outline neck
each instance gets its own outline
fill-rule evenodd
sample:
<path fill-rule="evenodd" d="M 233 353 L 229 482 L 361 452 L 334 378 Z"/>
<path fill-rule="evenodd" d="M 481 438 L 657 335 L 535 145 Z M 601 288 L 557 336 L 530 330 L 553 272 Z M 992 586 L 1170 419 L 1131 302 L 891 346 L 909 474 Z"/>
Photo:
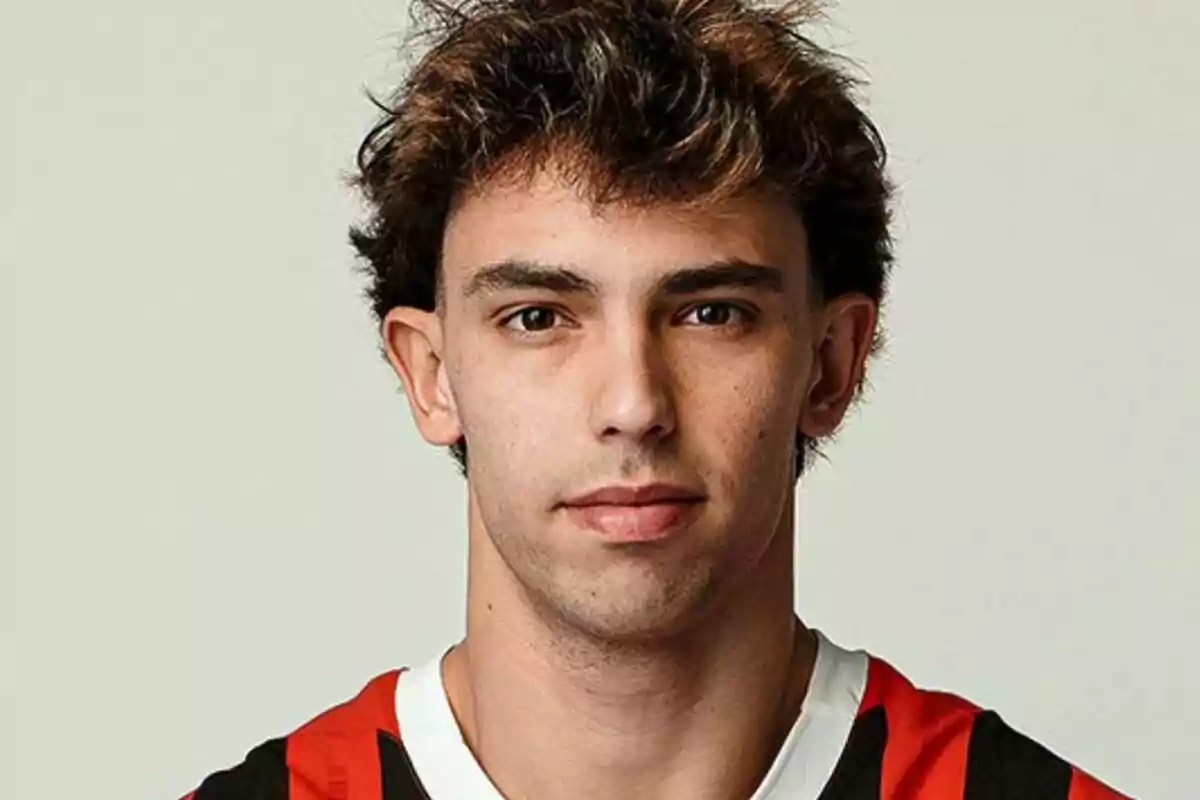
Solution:
<path fill-rule="evenodd" d="M 607 643 L 548 624 L 545 615 L 536 612 L 488 542 L 477 542 L 473 524 L 466 638 L 444 661 L 444 675 L 448 693 L 466 741 L 493 782 L 505 796 L 528 798 L 749 798 L 764 775 L 798 713 L 815 655 L 815 641 L 793 612 L 792 515 L 790 508 L 759 565 L 720 606 L 668 641 L 632 645 Z"/>

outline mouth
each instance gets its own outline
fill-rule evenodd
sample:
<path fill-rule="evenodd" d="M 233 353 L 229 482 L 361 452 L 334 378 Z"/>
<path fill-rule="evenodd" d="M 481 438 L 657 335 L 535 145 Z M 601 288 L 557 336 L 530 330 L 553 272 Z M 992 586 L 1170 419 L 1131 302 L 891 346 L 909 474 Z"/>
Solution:
<path fill-rule="evenodd" d="M 611 486 L 587 493 L 561 504 L 567 515 L 577 526 L 596 532 L 607 542 L 618 543 L 650 542 L 665 539 L 686 526 L 694 517 L 705 498 L 702 493 L 682 486 L 663 484 L 649 484 L 638 486 Z"/>

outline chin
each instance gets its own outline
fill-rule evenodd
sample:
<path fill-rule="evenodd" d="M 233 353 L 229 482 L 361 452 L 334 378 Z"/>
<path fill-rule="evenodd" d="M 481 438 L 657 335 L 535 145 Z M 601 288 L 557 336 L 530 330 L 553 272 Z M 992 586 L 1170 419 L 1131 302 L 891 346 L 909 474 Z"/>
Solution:
<path fill-rule="evenodd" d="M 683 634 L 703 616 L 710 603 L 716 585 L 709 574 L 678 575 L 672 580 L 645 580 L 624 580 L 606 585 L 581 586 L 577 583 L 569 587 L 561 585 L 549 600 L 552 613 L 570 629 L 593 640 L 615 644 L 632 644 L 657 642 Z"/>

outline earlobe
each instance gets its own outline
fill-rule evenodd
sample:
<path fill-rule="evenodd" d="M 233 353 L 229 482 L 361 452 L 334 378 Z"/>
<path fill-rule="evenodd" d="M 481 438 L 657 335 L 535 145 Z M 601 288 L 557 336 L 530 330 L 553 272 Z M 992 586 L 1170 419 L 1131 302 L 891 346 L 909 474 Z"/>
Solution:
<path fill-rule="evenodd" d="M 807 437 L 817 439 L 830 435 L 837 429 L 859 388 L 875 334 L 877 321 L 877 307 L 874 301 L 864 295 L 849 295 L 832 300 L 822 316 L 821 326 L 816 332 L 820 342 L 816 349 L 808 391 L 801 414 L 800 429 Z"/>
<path fill-rule="evenodd" d="M 388 360 L 402 382 L 413 418 L 423 438 L 435 445 L 449 446 L 459 439 L 462 433 L 444 359 L 441 321 L 436 313 L 409 307 L 398 307 L 389 312 L 381 323 L 380 330 Z"/>

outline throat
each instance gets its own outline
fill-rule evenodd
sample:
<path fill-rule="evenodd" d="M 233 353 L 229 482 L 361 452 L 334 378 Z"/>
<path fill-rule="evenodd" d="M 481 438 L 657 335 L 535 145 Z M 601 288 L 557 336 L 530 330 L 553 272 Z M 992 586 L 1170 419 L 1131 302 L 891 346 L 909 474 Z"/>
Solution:
<path fill-rule="evenodd" d="M 721 798 L 750 797 L 765 775 L 799 715 L 815 661 L 816 637 L 793 617 L 767 641 L 698 642 L 674 654 L 629 653 L 623 660 L 612 653 L 585 668 L 543 655 L 514 656 L 502 664 L 482 663 L 470 643 L 457 645 L 442 662 L 445 691 L 463 739 L 479 767 L 505 796 L 539 798 Z"/>

